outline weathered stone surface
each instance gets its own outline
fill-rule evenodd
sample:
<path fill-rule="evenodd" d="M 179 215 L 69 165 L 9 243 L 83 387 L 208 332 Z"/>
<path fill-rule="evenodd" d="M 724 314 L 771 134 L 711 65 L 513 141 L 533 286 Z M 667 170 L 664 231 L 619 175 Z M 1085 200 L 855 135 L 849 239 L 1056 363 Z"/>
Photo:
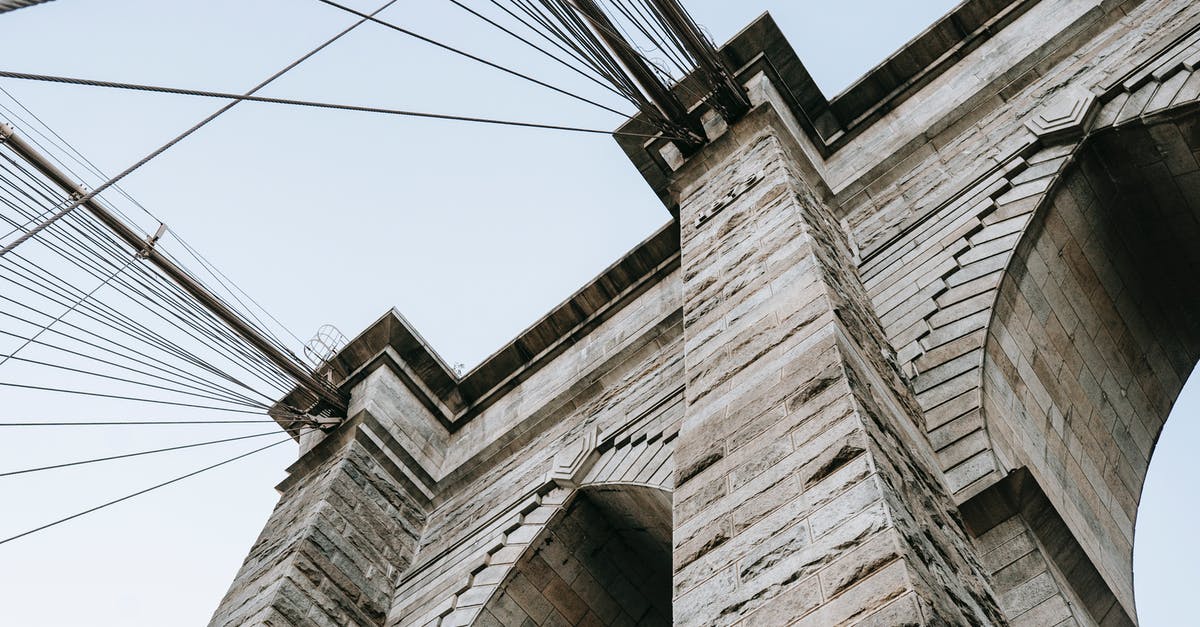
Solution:
<path fill-rule="evenodd" d="M 384 625 L 397 575 L 410 564 L 424 520 L 424 506 L 418 498 L 401 490 L 360 443 L 352 439 L 341 444 L 332 440 L 307 455 L 324 457 L 322 462 L 284 494 L 234 582 L 209 624 L 215 626 L 250 624 L 298 625 L 303 624 L 337 624 Z"/>
<path fill-rule="evenodd" d="M 684 280 L 685 394 L 688 399 L 677 457 L 690 471 L 677 477 L 675 521 L 679 543 L 675 575 L 675 622 L 682 625 L 713 625 L 772 620 L 778 624 L 804 619 L 821 625 L 861 619 L 905 593 L 916 592 L 932 608 L 928 621 L 999 623 L 1003 620 L 962 529 L 945 515 L 954 506 L 928 464 L 933 454 L 906 451 L 898 438 L 918 434 L 919 408 L 888 355 L 884 337 L 853 268 L 845 241 L 819 190 L 804 179 L 771 110 L 759 110 L 720 140 L 732 144 L 720 161 L 695 174 L 695 182 L 681 192 L 682 263 L 696 278 Z M 755 521 L 698 546 L 689 538 L 715 521 L 739 514 L 750 495 L 738 492 L 762 475 L 769 487 L 794 474 L 793 486 Z M 748 442 L 729 440 L 730 415 L 750 403 L 766 420 Z M 737 307 L 709 307 L 707 294 L 716 289 Z M 693 220 L 692 211 L 708 212 L 717 196 L 722 212 Z M 908 522 L 898 508 L 902 502 L 922 510 Z M 694 444 L 725 441 L 724 451 Z M 702 342 L 691 340 L 692 328 L 701 329 Z M 759 384 L 779 380 L 791 383 L 786 387 Z M 724 347 L 718 357 L 707 346 Z M 863 514 L 875 508 L 883 517 Z M 695 450 L 696 460 L 682 458 Z"/>
<path fill-rule="evenodd" d="M 754 107 L 740 120 L 723 120 L 700 105 L 712 141 L 688 155 L 664 142 L 619 141 L 677 217 L 479 367 L 459 378 L 395 312 L 377 322 L 330 363 L 335 377 L 351 394 L 353 419 L 303 455 L 282 487 L 282 498 L 212 624 L 508 625 L 916 625 L 920 624 L 1135 625 L 1130 562 L 1139 491 L 1162 423 L 1200 352 L 1200 253 L 1200 6 L 1189 0 L 971 0 L 836 99 L 821 96 L 769 17 L 758 20 L 724 49 Z"/>

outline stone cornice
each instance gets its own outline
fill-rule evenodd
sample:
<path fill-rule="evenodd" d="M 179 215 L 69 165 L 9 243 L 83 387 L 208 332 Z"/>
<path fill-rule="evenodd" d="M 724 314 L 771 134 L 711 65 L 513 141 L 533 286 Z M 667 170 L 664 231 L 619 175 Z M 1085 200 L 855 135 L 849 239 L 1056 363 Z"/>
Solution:
<path fill-rule="evenodd" d="M 1034 5 L 1037 0 L 967 0 L 894 53 L 837 96 L 829 99 L 822 93 L 769 13 L 765 13 L 721 48 L 721 52 L 737 71 L 737 79 L 743 83 L 758 74 L 765 74 L 776 86 L 821 156 L 828 157 L 844 146 L 860 132 L 891 111 L 922 87 L 939 76 Z M 662 139 L 643 141 L 634 137 L 618 136 L 616 141 L 673 213 L 675 209 L 666 191 L 672 168 L 661 152 L 669 142 Z M 632 132 L 654 132 L 640 117 L 636 116 L 619 129 Z M 693 78 L 689 77 L 676 86 L 678 94 L 695 93 L 690 87 Z"/>
<path fill-rule="evenodd" d="M 449 431 L 455 431 L 511 389 L 526 379 L 679 266 L 679 227 L 673 222 L 666 225 L 469 372 L 459 378 L 397 310 L 391 310 L 352 340 L 328 362 L 327 371 L 341 389 L 348 391 L 379 367 L 390 368 L 416 397 Z"/>

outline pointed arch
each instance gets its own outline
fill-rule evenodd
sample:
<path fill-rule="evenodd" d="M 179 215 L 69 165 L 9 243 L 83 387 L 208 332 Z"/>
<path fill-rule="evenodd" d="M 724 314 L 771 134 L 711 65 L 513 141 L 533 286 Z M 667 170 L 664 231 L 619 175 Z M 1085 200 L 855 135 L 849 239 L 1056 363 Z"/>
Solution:
<path fill-rule="evenodd" d="M 532 541 L 485 602 L 473 625 L 615 624 L 671 625 L 671 494 L 663 489 L 636 484 L 604 483 L 580 487 Z"/>

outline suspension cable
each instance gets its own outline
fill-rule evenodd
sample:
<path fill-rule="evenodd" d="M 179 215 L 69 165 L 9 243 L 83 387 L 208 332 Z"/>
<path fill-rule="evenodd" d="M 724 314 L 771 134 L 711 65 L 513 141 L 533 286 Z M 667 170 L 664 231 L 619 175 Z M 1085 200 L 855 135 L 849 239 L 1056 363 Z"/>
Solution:
<path fill-rule="evenodd" d="M 115 184 L 150 161 L 237 105 L 247 96 L 251 96 L 306 60 L 343 37 L 378 13 L 394 4 L 398 0 L 389 0 L 369 15 L 363 14 L 361 19 L 275 73 L 239 97 L 230 102 L 182 133 L 153 151 L 120 173 L 106 181 L 66 207 L 58 211 L 45 221 L 28 231 L 12 243 L 0 249 L 0 258 L 24 242 L 33 237 L 47 226 L 78 207 L 86 203 L 109 187 Z"/>
<path fill-rule="evenodd" d="M 247 452 L 154 485 L 124 496 L 117 498 L 68 516 L 0 540 L 0 545 L 16 540 L 111 506 L 186 479 L 266 450 L 284 443 L 292 441 L 290 437 Z"/>
<path fill-rule="evenodd" d="M 450 114 L 443 114 L 384 107 L 344 104 L 330 102 L 238 94 L 225 92 L 91 79 L 0 70 L 0 78 L 4 78 L 105 88 L 170 94 L 222 99 L 237 99 L 241 101 L 358 112 L 505 126 L 605 135 L 653 138 L 660 135 L 614 131 L 574 126 Z M 119 180 L 125 175 L 119 175 L 112 180 Z M 619 115 L 626 116 L 623 112 L 616 111 Z"/>

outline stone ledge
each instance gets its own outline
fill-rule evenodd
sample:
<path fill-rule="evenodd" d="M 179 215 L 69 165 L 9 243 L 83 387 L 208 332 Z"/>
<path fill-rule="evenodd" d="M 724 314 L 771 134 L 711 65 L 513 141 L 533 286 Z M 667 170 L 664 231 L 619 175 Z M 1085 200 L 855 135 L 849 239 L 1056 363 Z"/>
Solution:
<path fill-rule="evenodd" d="M 453 433 L 496 400 L 544 366 L 677 268 L 679 264 L 679 236 L 677 224 L 673 222 L 663 227 L 471 371 L 459 377 L 398 311 L 392 309 L 355 338 L 329 361 L 324 371 L 346 392 L 378 367 L 390 367 L 422 403 Z M 294 391 L 283 402 L 304 396 L 302 391 Z M 276 417 L 284 427 L 293 426 L 286 417 Z"/>
<path fill-rule="evenodd" d="M 738 82 L 743 83 L 758 74 L 765 73 L 779 90 L 811 141 L 823 157 L 828 157 L 845 145 L 859 132 L 868 127 L 1019 17 L 1037 2 L 1030 0 L 966 0 L 878 65 L 840 94 L 829 99 L 822 93 L 769 13 L 765 13 L 725 44 L 720 51 L 736 72 Z M 667 183 L 674 168 L 660 152 L 671 143 L 662 139 L 643 140 L 636 137 L 620 136 L 615 139 L 650 185 L 667 203 L 672 212 L 677 211 L 665 195 Z M 618 130 L 634 133 L 654 133 L 655 129 L 635 115 Z M 696 92 L 690 75 L 673 88 L 681 96 Z"/>

